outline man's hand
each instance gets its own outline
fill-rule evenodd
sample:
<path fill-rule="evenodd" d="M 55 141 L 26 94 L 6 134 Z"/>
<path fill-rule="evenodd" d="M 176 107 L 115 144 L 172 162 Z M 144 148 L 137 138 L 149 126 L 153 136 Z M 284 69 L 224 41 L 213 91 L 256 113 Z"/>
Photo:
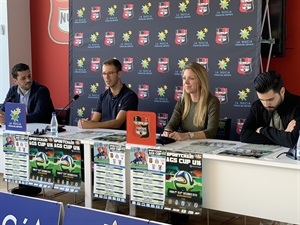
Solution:
<path fill-rule="evenodd" d="M 291 120 L 288 125 L 286 129 L 285 128 L 285 132 L 292 132 L 296 124 L 296 121 L 295 120 Z"/>
<path fill-rule="evenodd" d="M 256 129 L 256 133 L 260 134 L 260 129 L 263 127 L 260 127 Z"/>
<path fill-rule="evenodd" d="M 4 112 L 0 110 L 0 124 L 5 124 L 5 112 Z"/>

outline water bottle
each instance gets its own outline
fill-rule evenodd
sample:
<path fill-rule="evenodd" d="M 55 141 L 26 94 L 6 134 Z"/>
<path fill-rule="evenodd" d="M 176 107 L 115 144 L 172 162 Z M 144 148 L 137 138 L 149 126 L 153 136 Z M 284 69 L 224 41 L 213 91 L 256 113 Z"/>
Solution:
<path fill-rule="evenodd" d="M 56 112 L 52 112 L 52 116 L 50 126 L 51 134 L 53 137 L 57 137 L 58 135 L 58 123 L 56 115 Z"/>

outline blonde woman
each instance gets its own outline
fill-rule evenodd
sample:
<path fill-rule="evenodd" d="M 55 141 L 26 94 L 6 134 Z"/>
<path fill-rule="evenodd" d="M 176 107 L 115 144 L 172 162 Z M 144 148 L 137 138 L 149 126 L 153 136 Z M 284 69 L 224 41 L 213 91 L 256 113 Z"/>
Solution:
<path fill-rule="evenodd" d="M 191 139 L 198 139 L 215 138 L 218 130 L 220 111 L 220 103 L 217 97 L 216 97 L 210 93 L 209 88 L 208 74 L 205 68 L 201 65 L 195 62 L 191 62 L 186 65 L 182 72 L 183 91 L 183 95 L 180 101 L 177 102 L 170 120 L 164 130 L 163 135 L 174 139 L 177 141 L 181 141 Z"/>

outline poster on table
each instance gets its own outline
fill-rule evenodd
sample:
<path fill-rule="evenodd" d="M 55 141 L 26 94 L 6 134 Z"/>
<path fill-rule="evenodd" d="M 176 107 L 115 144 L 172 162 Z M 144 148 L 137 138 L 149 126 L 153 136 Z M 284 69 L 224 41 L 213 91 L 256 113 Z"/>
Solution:
<path fill-rule="evenodd" d="M 122 202 L 126 202 L 126 185 L 125 164 L 126 134 L 112 134 L 107 136 L 97 138 L 97 140 L 94 144 L 94 149 L 93 153 L 94 161 L 94 187 L 93 191 L 94 197 L 113 200 Z"/>
<path fill-rule="evenodd" d="M 28 140 L 28 135 L 15 133 L 3 133 L 3 140 L 4 162 L 4 169 L 3 180 L 7 182 L 25 184 L 27 184 L 29 176 L 29 166 L 28 153 L 29 149 Z"/>
<path fill-rule="evenodd" d="M 25 132 L 27 131 L 26 122 L 26 105 L 21 103 L 18 103 L 6 102 L 5 107 L 5 129 L 8 130 L 12 131 Z"/>
<path fill-rule="evenodd" d="M 159 209 L 163 209 L 164 205 L 165 193 L 165 182 L 166 160 L 166 150 L 153 149 L 144 147 L 132 146 L 130 150 L 130 167 L 131 165 L 130 180 L 131 184 L 130 185 L 131 189 L 130 194 L 131 192 L 130 198 L 131 204 L 146 207 Z"/>
<path fill-rule="evenodd" d="M 87 208 L 79 206 L 71 205 L 67 205 L 65 209 L 64 221 L 63 222 L 64 225 L 84 224 L 88 224 L 111 225 L 158 225 L 160 224 L 162 225 L 166 223 L 163 223 L 157 222 L 130 216 L 113 213 L 108 212 L 94 209 Z"/>
<path fill-rule="evenodd" d="M 76 193 L 79 192 L 82 178 L 81 173 L 81 153 L 80 155 L 81 142 L 77 140 L 59 139 L 55 138 L 53 143 L 54 151 L 53 159 L 54 159 L 53 167 L 54 183 L 54 189 L 68 192 L 72 192 Z"/>
<path fill-rule="evenodd" d="M 192 152 L 176 151 L 167 151 L 166 156 L 166 175 L 165 186 L 166 190 L 165 205 L 164 209 L 180 213 L 193 215 L 197 215 L 201 214 L 202 208 L 202 154 Z"/>
<path fill-rule="evenodd" d="M 52 188 L 54 181 L 54 176 L 53 172 L 54 168 L 54 139 L 51 137 L 29 136 L 29 168 L 30 170 L 29 185 L 42 187 L 45 188 Z"/>

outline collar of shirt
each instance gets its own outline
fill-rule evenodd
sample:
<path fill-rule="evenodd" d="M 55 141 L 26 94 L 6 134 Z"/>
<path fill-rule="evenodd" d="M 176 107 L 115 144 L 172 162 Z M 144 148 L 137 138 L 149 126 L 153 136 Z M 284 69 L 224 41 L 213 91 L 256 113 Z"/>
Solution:
<path fill-rule="evenodd" d="M 23 94 L 19 88 L 18 88 L 17 92 L 20 96 L 19 104 L 20 103 L 25 104 L 26 106 L 26 114 L 27 112 L 27 107 L 29 99 L 30 93 L 31 93 L 31 89 L 30 89 Z"/>

